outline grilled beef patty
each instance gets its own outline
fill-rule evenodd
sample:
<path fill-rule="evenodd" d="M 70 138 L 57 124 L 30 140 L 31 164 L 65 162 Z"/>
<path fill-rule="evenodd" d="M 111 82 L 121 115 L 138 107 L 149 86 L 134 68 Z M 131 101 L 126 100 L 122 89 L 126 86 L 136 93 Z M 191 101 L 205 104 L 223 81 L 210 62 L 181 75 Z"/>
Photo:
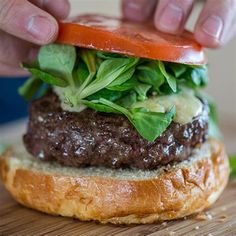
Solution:
<path fill-rule="evenodd" d="M 207 135 L 208 121 L 208 108 L 204 104 L 204 109 L 201 115 L 193 119 L 192 123 L 182 125 L 172 122 L 165 132 L 153 142 L 147 141 L 141 137 L 130 123 L 126 117 L 114 114 L 101 113 L 90 109 L 86 109 L 79 113 L 68 112 L 61 109 L 59 98 L 51 92 L 43 97 L 32 102 L 29 110 L 30 114 L 28 128 L 27 132 L 24 136 L 24 143 L 29 153 L 42 160 L 49 161 L 55 161 L 66 166 L 82 167 L 89 166 L 103 166 L 111 168 L 127 168 L 154 169 L 174 161 L 179 162 L 188 158 L 193 148 L 205 141 Z"/>

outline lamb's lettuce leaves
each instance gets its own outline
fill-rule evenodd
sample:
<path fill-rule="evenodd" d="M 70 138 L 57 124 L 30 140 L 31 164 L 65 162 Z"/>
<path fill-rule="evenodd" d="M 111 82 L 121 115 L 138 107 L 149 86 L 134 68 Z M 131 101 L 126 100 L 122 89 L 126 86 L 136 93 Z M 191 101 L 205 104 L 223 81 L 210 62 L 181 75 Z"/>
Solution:
<path fill-rule="evenodd" d="M 128 109 L 132 108 L 132 107 L 137 101 L 137 95 L 134 91 L 130 91 L 129 93 L 118 100 L 115 102 L 119 105 L 125 108 L 129 108 Z"/>
<path fill-rule="evenodd" d="M 114 109 L 111 107 L 98 102 L 98 99 L 97 101 L 95 100 L 90 101 L 86 100 L 82 101 L 84 105 L 85 105 L 90 108 L 99 112 L 111 113 L 120 114 L 121 114 L 118 110 Z"/>
<path fill-rule="evenodd" d="M 134 77 L 131 78 L 133 79 L 130 79 L 122 84 L 121 85 L 111 86 L 113 87 L 109 86 L 108 88 L 109 90 L 114 91 L 122 91 L 133 90 L 138 83 L 137 79 L 136 81 Z"/>
<path fill-rule="evenodd" d="M 138 95 L 138 100 L 143 101 L 147 99 L 147 94 L 149 90 L 150 90 L 152 86 L 147 84 L 141 83 L 137 83 L 134 87 L 134 88 Z"/>
<path fill-rule="evenodd" d="M 149 141 L 155 141 L 157 137 L 158 137 L 165 131 L 172 121 L 175 114 L 175 109 L 174 107 L 169 111 L 165 113 L 151 112 L 144 108 L 137 108 L 129 110 L 122 107 L 105 99 L 102 98 L 93 102 L 95 103 L 102 104 L 108 108 L 114 109 L 115 110 L 126 116 L 129 120 L 134 126 L 141 136 Z"/>
<path fill-rule="evenodd" d="M 76 70 L 74 70 L 74 74 L 73 76 L 75 80 L 75 82 L 77 86 L 77 87 L 81 87 L 82 85 L 88 77 L 90 74 L 88 69 L 85 63 L 81 60 L 80 60 L 77 66 Z"/>
<path fill-rule="evenodd" d="M 174 74 L 175 78 L 178 78 L 186 72 L 187 68 L 187 66 L 183 64 L 172 63 L 168 63 L 167 66 L 172 72 Z"/>
<path fill-rule="evenodd" d="M 150 85 L 157 91 L 159 91 L 160 86 L 165 82 L 165 78 L 161 71 L 157 61 L 153 61 L 146 63 L 137 67 L 137 76 L 141 83 L 142 82 Z"/>
<path fill-rule="evenodd" d="M 165 66 L 163 62 L 159 61 L 159 66 L 160 70 L 166 79 L 167 82 L 170 87 L 175 94 L 177 91 L 177 85 L 176 78 L 174 76 L 167 72 Z"/>
<path fill-rule="evenodd" d="M 185 86 L 187 86 L 193 89 L 205 87 L 208 83 L 209 78 L 208 77 L 207 70 L 205 66 L 199 66 L 197 67 L 189 66 L 184 74 L 182 74 L 179 78 Z"/>
<path fill-rule="evenodd" d="M 112 91 L 108 89 L 105 88 L 101 90 L 94 94 L 93 94 L 86 98 L 86 99 L 90 101 L 93 100 L 97 100 L 101 98 L 107 99 L 107 100 L 111 101 L 115 101 L 123 97 L 124 95 L 124 93 L 120 91 Z"/>
<path fill-rule="evenodd" d="M 129 119 L 134 126 L 143 138 L 144 138 L 150 141 L 155 141 L 157 137 L 158 137 L 165 131 L 172 121 L 175 114 L 175 110 L 174 106 L 171 110 L 165 113 L 151 112 L 145 109 L 141 108 L 137 108 L 133 110 L 132 111 L 132 115 Z"/>
<path fill-rule="evenodd" d="M 60 87 L 66 87 L 70 84 L 64 78 L 52 75 L 47 72 L 40 70 L 42 69 L 35 68 L 31 68 L 24 65 L 24 68 L 28 68 L 26 69 L 32 74 L 34 78 L 39 79 L 44 82 L 50 85 L 52 85 Z"/>
<path fill-rule="evenodd" d="M 127 81 L 131 79 L 135 71 L 135 67 L 132 67 L 126 71 L 116 78 L 111 84 L 106 87 L 111 90 L 116 90 L 116 88 L 127 82 Z"/>
<path fill-rule="evenodd" d="M 75 47 L 68 45 L 55 44 L 51 44 L 41 47 L 40 49 L 38 57 L 38 62 L 41 70 L 42 70 L 51 74 L 60 76 L 64 78 L 66 78 L 71 77 L 72 71 L 73 71 L 77 56 Z"/>
<path fill-rule="evenodd" d="M 195 66 L 130 57 L 114 53 L 110 53 L 88 49 L 81 49 L 70 45 L 56 44 L 50 44 L 42 47 L 39 52 L 38 60 L 34 64 L 30 65 L 23 64 L 24 68 L 31 72 L 33 76 L 19 89 L 19 93 L 27 99 L 31 99 L 37 92 L 44 83 L 54 87 L 59 87 L 64 97 L 63 101 L 67 101 L 70 106 L 74 107 L 83 105 L 100 112 L 124 114 L 127 117 L 140 134 L 141 136 L 150 141 L 154 141 L 168 126 L 172 122 L 175 112 L 174 108 L 165 113 L 159 113 L 151 112 L 143 108 L 136 109 L 132 109 L 133 105 L 139 101 L 144 101 L 154 95 L 164 95 L 178 93 L 180 89 L 183 85 L 188 88 L 196 90 L 205 86 L 208 81 L 206 66 Z"/>
<path fill-rule="evenodd" d="M 30 79 L 26 80 L 26 81 L 22 86 L 18 88 L 18 93 L 27 101 L 32 99 L 39 90 L 43 84 L 42 80 L 39 79 L 32 76 Z"/>
<path fill-rule="evenodd" d="M 96 79 L 93 81 L 86 87 L 83 89 L 79 95 L 78 93 L 79 99 L 83 99 L 95 93 L 111 84 L 112 82 L 121 76 L 125 73 L 133 66 L 138 63 L 138 59 L 134 58 L 119 58 L 115 59 L 109 59 L 102 62 L 97 72 Z"/>
<path fill-rule="evenodd" d="M 87 72 L 84 66 L 79 69 L 82 70 L 82 71 L 79 71 L 77 68 L 77 75 L 79 82 L 80 80 L 80 85 L 77 90 L 75 96 L 79 96 L 82 92 L 92 81 L 96 73 L 96 61 L 95 52 L 91 50 L 88 50 L 82 49 L 80 53 L 80 56 L 83 61 L 82 64 L 86 63 L 85 64 L 87 68 Z M 81 63 L 80 62 L 78 68 L 80 68 L 79 67 Z M 81 72 L 84 74 L 80 75 Z M 72 95 L 73 97 L 73 94 Z"/>

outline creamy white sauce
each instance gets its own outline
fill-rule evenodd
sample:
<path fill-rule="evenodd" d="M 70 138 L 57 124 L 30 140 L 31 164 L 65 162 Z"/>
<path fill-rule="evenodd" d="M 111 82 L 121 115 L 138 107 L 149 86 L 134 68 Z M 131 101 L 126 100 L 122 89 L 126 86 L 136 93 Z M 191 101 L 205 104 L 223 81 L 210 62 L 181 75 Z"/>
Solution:
<path fill-rule="evenodd" d="M 61 102 L 61 108 L 66 111 L 73 112 L 80 112 L 84 110 L 85 108 L 86 110 L 86 106 L 82 105 L 83 104 L 76 106 L 72 106 L 72 104 L 68 101 L 64 98 L 66 98 L 65 94 L 65 90 L 64 88 L 56 87 L 57 86 L 53 87 L 53 91 L 56 93 L 59 98 Z"/>
<path fill-rule="evenodd" d="M 144 101 L 136 102 L 133 106 L 133 108 L 139 108 L 143 107 L 153 112 L 159 112 L 163 113 L 175 106 L 176 110 L 176 115 L 175 113 L 174 121 L 181 124 L 185 124 L 191 122 L 193 118 L 199 115 L 202 111 L 203 105 L 199 99 L 195 97 L 194 92 L 187 90 L 185 90 L 178 94 L 159 96 L 155 96 Z M 65 100 L 65 89 L 58 87 L 54 87 L 54 91 L 59 97 L 61 104 L 62 109 L 67 111 L 74 112 L 80 112 L 82 111 L 87 107 L 83 105 L 72 106 L 69 101 Z"/>
<path fill-rule="evenodd" d="M 140 108 L 142 107 L 148 109 L 149 111 L 156 112 L 165 112 L 172 108 L 174 105 L 176 109 L 176 114 L 174 118 L 174 121 L 181 124 L 185 124 L 191 122 L 194 117 L 198 115 L 202 112 L 203 106 L 200 100 L 194 96 L 194 94 L 190 92 L 186 91 L 177 94 L 162 96 L 158 96 L 150 98 L 147 100 L 140 102 L 135 103 L 133 106 L 135 108 Z"/>

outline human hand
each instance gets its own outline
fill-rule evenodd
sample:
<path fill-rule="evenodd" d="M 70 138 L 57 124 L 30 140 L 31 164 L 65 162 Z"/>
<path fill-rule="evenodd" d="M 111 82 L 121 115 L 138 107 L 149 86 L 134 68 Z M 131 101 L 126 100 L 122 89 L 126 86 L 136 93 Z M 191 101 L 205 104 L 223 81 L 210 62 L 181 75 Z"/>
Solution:
<path fill-rule="evenodd" d="M 19 66 L 20 62 L 32 59 L 36 56 L 39 45 L 47 44 L 52 42 L 57 38 L 58 30 L 58 24 L 56 19 L 63 19 L 68 16 L 70 7 L 68 0 L 33 0 L 29 1 L 25 0 L 0 0 L 0 76 L 18 76 L 27 74 Z"/>
<path fill-rule="evenodd" d="M 140 22 L 144 22 L 153 17 L 155 26 L 158 30 L 173 34 L 181 33 L 190 14 L 194 4 L 194 0 L 123 0 L 122 7 L 125 18 Z M 194 34 L 197 41 L 205 47 L 216 48 L 225 45 L 236 33 L 236 0 L 207 0 L 199 17 L 195 25 Z"/>

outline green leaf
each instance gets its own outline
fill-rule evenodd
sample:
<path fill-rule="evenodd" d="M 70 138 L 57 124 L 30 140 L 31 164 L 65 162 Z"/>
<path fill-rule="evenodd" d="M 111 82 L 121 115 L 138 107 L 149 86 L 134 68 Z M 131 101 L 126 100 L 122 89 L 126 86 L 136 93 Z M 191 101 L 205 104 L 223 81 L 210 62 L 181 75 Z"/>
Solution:
<path fill-rule="evenodd" d="M 106 87 L 110 84 L 122 74 L 128 70 L 138 62 L 138 59 L 132 58 L 126 58 L 122 59 L 110 59 L 103 62 L 102 63 L 97 73 L 97 76 L 95 80 L 91 83 L 79 94 L 79 98 L 82 99 L 87 97 L 93 94 Z"/>
<path fill-rule="evenodd" d="M 61 78 L 57 77 L 54 76 L 46 72 L 40 70 L 36 68 L 28 68 L 28 71 L 31 72 L 32 75 L 36 78 L 42 80 L 42 81 L 51 85 L 59 86 L 60 87 L 64 87 L 68 86 L 68 82 Z"/>
<path fill-rule="evenodd" d="M 96 100 L 89 101 L 85 100 L 82 100 L 82 103 L 86 106 L 90 108 L 99 112 L 111 113 L 120 114 L 120 112 L 115 109 L 112 108 L 112 107 L 102 104 L 101 104 Z"/>
<path fill-rule="evenodd" d="M 155 141 L 157 137 L 158 137 L 165 131 L 172 121 L 175 114 L 175 108 L 173 107 L 169 112 L 165 113 L 149 112 L 141 108 L 137 109 L 137 108 L 132 112 L 132 116 L 130 120 L 133 124 L 141 136 L 149 141 Z"/>
<path fill-rule="evenodd" d="M 202 86 L 200 87 L 203 87 L 207 85 L 209 80 L 208 76 L 208 72 L 206 67 L 204 66 L 202 67 L 200 67 L 194 70 L 198 76 L 199 78 L 200 76 L 201 81 L 200 85 Z"/>
<path fill-rule="evenodd" d="M 174 93 L 178 92 L 177 91 L 177 85 L 176 78 L 170 74 L 166 72 L 165 66 L 163 62 L 159 61 L 158 64 L 159 62 L 159 67 L 161 71 L 165 78 L 166 78 L 167 82 Z"/>
<path fill-rule="evenodd" d="M 121 98 L 123 95 L 123 93 L 119 91 L 112 91 L 105 88 L 106 89 L 103 89 L 94 94 L 93 94 L 86 98 L 88 100 L 99 100 L 101 98 L 108 99 L 106 100 L 112 101 L 116 101 L 116 100 Z"/>
<path fill-rule="evenodd" d="M 105 60 L 110 59 L 117 58 L 119 58 L 126 57 L 120 54 L 114 53 L 110 53 L 101 51 L 97 51 L 96 53 L 97 57 Z"/>
<path fill-rule="evenodd" d="M 201 87 L 205 87 L 208 83 L 208 75 L 207 68 L 204 66 L 199 67 L 194 66 L 196 67 L 189 66 L 189 67 L 186 72 L 182 75 L 181 76 L 182 80 L 183 78 L 183 82 L 181 82 L 189 87 L 193 88 L 193 89 Z"/>
<path fill-rule="evenodd" d="M 180 77 L 181 75 L 185 73 L 188 67 L 188 65 L 181 64 L 175 63 L 168 63 L 167 66 L 174 74 L 176 78 Z"/>
<path fill-rule="evenodd" d="M 152 86 L 147 84 L 139 83 L 134 87 L 135 90 L 138 94 L 138 100 L 143 101 L 147 99 L 147 93 L 150 89 Z"/>
<path fill-rule="evenodd" d="M 86 64 L 90 73 L 94 73 L 95 75 L 96 71 L 96 63 L 95 52 L 92 50 L 87 49 L 83 49 L 80 51 L 80 55 L 83 60 Z"/>
<path fill-rule="evenodd" d="M 133 109 L 131 112 L 125 108 L 120 106 L 105 99 L 100 99 L 96 102 L 103 104 L 112 108 L 125 115 L 130 121 L 142 137 L 150 141 L 155 141 L 155 139 L 161 135 L 171 123 L 175 114 L 175 108 L 172 108 L 169 112 L 165 113 L 149 112 L 146 109 L 140 108 Z"/>
<path fill-rule="evenodd" d="M 43 46 L 41 47 L 39 52 L 38 59 L 40 67 L 42 70 L 54 75 L 67 78 L 71 76 L 76 60 L 76 51 L 75 47 L 70 45 L 56 44 L 51 44 L 49 45 Z"/>
<path fill-rule="evenodd" d="M 126 81 L 131 79 L 135 71 L 135 69 L 136 68 L 132 67 L 130 69 L 126 71 L 116 78 L 117 79 L 113 81 L 107 88 L 113 90 L 114 90 L 114 87 L 119 86 L 120 86 L 126 82 Z"/>
<path fill-rule="evenodd" d="M 83 78 L 83 80 L 82 84 L 81 84 L 79 89 L 76 94 L 76 97 L 79 96 L 84 89 L 85 88 L 90 84 L 94 77 L 96 73 L 96 61 L 95 54 L 92 50 L 84 49 L 82 50 L 81 51 L 81 57 L 85 63 L 87 67 L 89 73 L 86 78 Z"/>
<path fill-rule="evenodd" d="M 236 155 L 231 155 L 229 156 L 229 160 L 231 171 L 231 177 L 236 177 Z"/>
<path fill-rule="evenodd" d="M 131 117 L 132 115 L 129 111 L 129 110 L 117 104 L 102 98 L 98 100 L 97 101 L 97 102 L 103 104 L 112 108 L 116 110 L 122 114 L 123 114 L 128 117 Z"/>
<path fill-rule="evenodd" d="M 158 94 L 161 95 L 168 95 L 173 94 L 173 91 L 168 84 L 169 83 L 164 83 L 160 88 Z M 178 90 L 177 88 L 177 92 L 178 94 Z"/>
<path fill-rule="evenodd" d="M 127 108 L 131 108 L 133 105 L 133 104 L 137 102 L 137 96 L 135 92 L 133 91 L 131 91 L 131 92 L 117 101 L 117 104 L 123 107 Z"/>
<path fill-rule="evenodd" d="M 77 68 L 76 68 L 74 77 L 76 82 L 78 82 L 78 86 L 81 86 L 85 81 L 88 77 L 89 76 L 89 72 L 87 67 L 85 63 L 81 60 L 82 61 L 79 61 Z"/>
<path fill-rule="evenodd" d="M 156 61 L 152 61 L 139 66 L 138 66 L 137 70 L 138 69 L 136 74 L 138 79 L 139 80 L 144 83 L 147 84 L 152 85 L 155 89 L 157 92 L 159 89 L 159 88 L 165 81 L 164 75 L 161 72 L 157 62 Z"/>
<path fill-rule="evenodd" d="M 40 88 L 42 86 L 43 82 L 40 80 L 34 77 L 30 77 L 30 78 L 26 80 L 24 84 L 20 87 L 18 88 L 18 92 L 26 101 L 31 100 Z"/>
<path fill-rule="evenodd" d="M 135 79 L 133 76 L 131 79 L 120 85 L 109 87 L 109 90 L 116 91 L 125 91 L 134 89 L 134 88 L 139 82 L 136 80 Z"/>
<path fill-rule="evenodd" d="M 115 77 L 118 78 L 121 74 L 126 72 L 128 70 L 134 66 L 138 63 L 139 59 L 135 58 L 116 58 L 118 59 L 113 59 L 105 60 L 101 65 L 97 73 L 97 77 L 95 82 L 102 80 L 105 78 L 115 74 L 113 73 L 117 73 L 119 75 Z"/>

